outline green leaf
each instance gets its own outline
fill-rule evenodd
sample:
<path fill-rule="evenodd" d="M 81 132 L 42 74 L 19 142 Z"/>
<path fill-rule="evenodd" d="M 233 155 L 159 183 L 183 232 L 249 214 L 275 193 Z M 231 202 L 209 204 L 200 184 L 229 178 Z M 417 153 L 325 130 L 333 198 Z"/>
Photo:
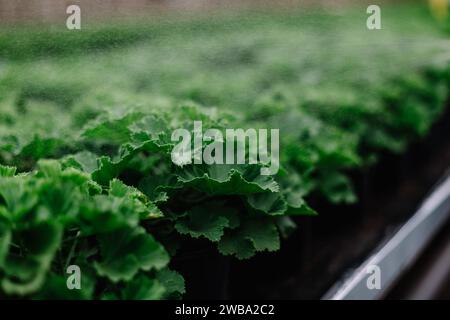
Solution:
<path fill-rule="evenodd" d="M 264 176 L 260 174 L 260 166 L 256 165 L 224 165 L 215 165 L 203 166 L 195 165 L 188 167 L 184 167 L 178 174 L 178 181 L 184 185 L 191 186 L 209 194 L 216 195 L 242 195 L 269 191 L 274 192 L 278 192 L 279 188 L 278 184 L 275 182 L 271 176 Z"/>
<path fill-rule="evenodd" d="M 356 203 L 357 199 L 350 180 L 349 178 L 342 174 L 337 172 L 333 172 L 323 176 L 321 182 L 320 187 L 325 196 L 333 203 Z"/>
<path fill-rule="evenodd" d="M 7 210 L 11 213 L 12 217 L 15 219 L 30 211 L 38 202 L 38 196 L 30 186 L 29 183 L 31 178 L 27 176 L 15 176 L 13 177 L 8 177 L 0 179 L 0 195 L 5 201 Z"/>
<path fill-rule="evenodd" d="M 124 115 L 116 116 L 107 116 L 101 117 L 92 122 L 84 129 L 82 133 L 82 137 L 91 139 L 96 140 L 119 144 L 129 141 L 130 136 L 131 132 L 128 127 L 143 116 L 141 113 L 131 112 Z"/>
<path fill-rule="evenodd" d="M 61 166 L 60 162 L 59 162 L 55 160 L 39 160 L 38 164 L 38 168 L 39 172 L 40 173 L 47 177 L 57 177 L 61 174 L 62 170 L 62 166 Z"/>
<path fill-rule="evenodd" d="M 162 145 L 157 142 L 150 140 L 145 140 L 147 141 L 136 143 L 126 143 L 121 146 L 117 159 L 112 159 L 109 157 L 103 156 L 98 159 L 98 169 L 91 173 L 94 180 L 102 185 L 107 185 L 112 178 L 117 178 L 135 156 L 141 152 L 156 153 L 166 154 L 170 148 L 170 145 Z"/>
<path fill-rule="evenodd" d="M 258 251 L 275 251 L 279 250 L 280 244 L 279 240 L 279 236 L 275 225 L 272 222 L 259 219 L 250 223 L 244 228 L 243 232 L 247 238 L 251 240 L 257 252 Z"/>
<path fill-rule="evenodd" d="M 126 198 L 121 198 L 103 195 L 97 195 L 85 201 L 80 204 L 79 217 L 78 223 L 84 233 L 89 234 L 104 233 L 113 231 L 127 227 L 134 227 L 138 225 L 141 212 L 143 209 L 142 204 L 132 199 Z"/>
<path fill-rule="evenodd" d="M 281 197 L 280 193 L 270 192 L 272 193 L 264 193 L 254 194 L 247 196 L 247 201 L 250 206 L 251 207 L 256 210 L 272 216 L 278 215 L 282 215 L 286 212 L 287 208 L 287 204 L 285 200 Z"/>
<path fill-rule="evenodd" d="M 127 281 L 131 280 L 140 270 L 148 271 L 154 269 L 159 270 L 166 266 L 169 261 L 169 256 L 161 244 L 157 241 L 141 227 L 135 228 L 127 228 L 98 237 L 102 259 L 102 262 L 95 261 L 94 266 L 99 275 L 107 277 L 113 282 L 117 282 L 122 280 Z"/>
<path fill-rule="evenodd" d="M 9 248 L 12 238 L 12 231 L 10 226 L 0 214 L 0 269 L 3 267 L 5 259 L 8 253 Z"/>
<path fill-rule="evenodd" d="M 301 215 L 312 216 L 316 216 L 317 212 L 307 205 L 305 201 L 302 196 L 298 193 L 292 192 L 290 192 L 286 194 L 286 202 L 288 206 L 287 211 L 286 209 L 285 215 L 292 216 Z"/>
<path fill-rule="evenodd" d="M 234 255 L 240 259 L 244 259 L 252 257 L 257 251 L 275 251 L 279 249 L 280 245 L 279 235 L 276 227 L 270 218 L 258 218 L 256 219 L 250 219 L 243 222 L 240 228 L 226 232 L 218 244 L 219 251 L 225 255 Z"/>
<path fill-rule="evenodd" d="M 172 298 L 172 297 L 176 298 L 186 293 L 185 287 L 185 283 L 184 279 L 178 272 L 165 268 L 158 272 L 156 277 L 159 282 L 164 286 L 166 290 L 166 294 L 165 298 Z"/>
<path fill-rule="evenodd" d="M 147 198 L 147 196 L 137 189 L 133 187 L 128 186 L 119 180 L 113 179 L 110 183 L 109 193 L 111 196 L 127 198 L 134 202 L 137 211 L 142 219 L 151 218 L 159 218 L 163 216 L 162 212 L 159 209 L 156 205 Z"/>
<path fill-rule="evenodd" d="M 170 142 L 170 137 L 167 131 L 170 131 L 168 123 L 163 119 L 154 115 L 148 115 L 130 125 L 129 127 L 130 131 L 136 134 L 142 133 L 146 134 L 148 138 L 145 140 L 161 140 L 166 142 Z M 132 136 L 137 138 L 137 135 Z"/>
<path fill-rule="evenodd" d="M 296 224 L 290 217 L 286 216 L 279 216 L 281 217 L 277 217 L 276 223 L 281 235 L 283 238 L 287 238 L 297 229 L 297 225 Z"/>
<path fill-rule="evenodd" d="M 198 238 L 202 236 L 214 242 L 219 241 L 224 232 L 224 228 L 235 228 L 239 222 L 237 212 L 232 208 L 223 206 L 223 203 L 211 202 L 208 204 L 197 206 L 188 211 L 187 215 L 177 221 L 175 227 L 178 232 L 182 234 L 188 234 L 194 238 Z"/>
<path fill-rule="evenodd" d="M 54 156 L 62 145 L 64 145 L 64 141 L 56 138 L 47 138 L 36 135 L 30 142 L 22 146 L 18 153 L 17 157 L 24 159 L 31 159 L 35 161 L 44 158 Z"/>
<path fill-rule="evenodd" d="M 0 165 L 0 177 L 11 177 L 15 175 L 16 171 L 16 167 L 13 167 Z"/>
<path fill-rule="evenodd" d="M 220 252 L 224 255 L 235 255 L 239 259 L 246 259 L 250 258 L 255 255 L 255 249 L 250 239 L 247 238 L 241 235 L 231 234 L 225 234 L 221 240 L 218 244 L 218 248 Z"/>
<path fill-rule="evenodd" d="M 54 222 L 50 222 L 41 223 L 23 230 L 13 237 L 21 244 L 24 255 L 14 255 L 10 252 L 7 256 L 3 264 L 3 270 L 6 276 L 1 279 L 1 288 L 8 294 L 24 295 L 33 293 L 40 289 L 44 282 L 46 275 L 50 268 L 51 263 L 56 252 L 60 245 L 63 232 L 62 226 Z"/>
<path fill-rule="evenodd" d="M 143 275 L 139 275 L 129 282 L 126 285 L 122 292 L 121 298 L 125 300 L 159 300 L 165 297 L 167 292 L 165 287 L 160 281 L 156 279 L 152 279 L 148 277 Z"/>
<path fill-rule="evenodd" d="M 70 290 L 67 285 L 67 280 L 70 275 L 68 274 L 64 276 L 59 275 L 52 273 L 47 276 L 45 283 L 39 292 L 35 297 L 35 299 L 40 300 L 88 300 L 93 298 L 95 284 L 94 280 L 83 267 L 80 267 L 81 273 L 80 281 L 81 281 L 81 289 L 74 289 Z"/>
<path fill-rule="evenodd" d="M 97 159 L 96 155 L 90 152 L 86 151 L 82 151 L 73 155 L 70 155 L 62 159 L 62 163 L 64 167 L 73 167 L 83 171 L 89 174 L 93 173 L 94 171 L 98 169 Z"/>
<path fill-rule="evenodd" d="M 170 181 L 173 180 L 174 176 L 168 176 L 154 175 L 145 177 L 141 180 L 139 184 L 139 188 L 145 195 L 149 197 L 149 199 L 155 203 L 161 203 L 166 202 L 169 198 L 167 192 L 163 191 L 168 186 L 174 185 L 174 183 Z"/>

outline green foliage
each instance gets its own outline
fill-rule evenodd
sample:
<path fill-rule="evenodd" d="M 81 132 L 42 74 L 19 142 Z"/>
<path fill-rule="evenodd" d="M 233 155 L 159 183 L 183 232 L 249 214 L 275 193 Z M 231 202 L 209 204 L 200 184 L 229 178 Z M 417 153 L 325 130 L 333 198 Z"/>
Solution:
<path fill-rule="evenodd" d="M 0 38 L 0 297 L 40 299 L 178 299 L 186 292 L 183 276 L 170 269 L 172 257 L 185 249 L 186 238 L 212 241 L 222 254 L 242 259 L 250 258 L 259 252 L 279 250 L 282 240 L 296 229 L 296 216 L 318 214 L 307 204 L 310 197 L 336 204 L 357 202 L 349 174 L 373 164 L 382 153 L 402 153 L 411 142 L 426 135 L 443 110 L 449 92 L 450 76 L 448 43 L 422 6 L 393 6 L 383 17 L 383 31 L 367 32 L 357 13 L 366 10 L 358 8 L 337 14 L 319 11 L 309 14 L 296 12 L 239 14 L 208 19 L 203 18 L 99 27 L 85 26 L 83 32 L 64 32 L 56 30 L 3 30 Z M 280 129 L 280 172 L 274 176 L 260 176 L 261 165 L 175 165 L 171 159 L 173 129 L 184 128 L 192 132 L 193 121 L 202 120 L 203 129 L 250 128 Z M 80 290 L 68 290 L 66 284 L 68 265 L 78 265 L 82 272 Z"/>

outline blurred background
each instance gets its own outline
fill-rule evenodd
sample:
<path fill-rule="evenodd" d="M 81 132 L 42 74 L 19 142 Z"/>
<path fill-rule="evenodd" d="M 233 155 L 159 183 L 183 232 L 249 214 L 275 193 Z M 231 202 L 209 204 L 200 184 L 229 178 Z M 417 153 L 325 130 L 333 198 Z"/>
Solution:
<path fill-rule="evenodd" d="M 28 22 L 48 22 L 65 20 L 67 18 L 66 7 L 73 4 L 78 5 L 82 8 L 83 19 L 94 19 L 110 17 L 127 17 L 160 14 L 166 12 L 193 12 L 222 9 L 236 9 L 248 7 L 279 7 L 314 6 L 327 7 L 331 8 L 351 3 L 366 3 L 370 4 L 374 1 L 336 0 L 278 0 L 274 1 L 266 0 L 71 0 L 41 0 L 37 1 L 31 0 L 0 0 L 0 21 L 4 23 L 17 22 L 27 23 Z M 419 2 L 407 0 L 386 1 L 377 1 L 377 4 L 388 2 Z"/>

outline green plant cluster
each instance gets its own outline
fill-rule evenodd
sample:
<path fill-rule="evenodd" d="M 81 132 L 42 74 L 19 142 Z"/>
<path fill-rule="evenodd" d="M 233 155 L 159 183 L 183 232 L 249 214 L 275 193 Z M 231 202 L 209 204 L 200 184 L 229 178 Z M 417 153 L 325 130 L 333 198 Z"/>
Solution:
<path fill-rule="evenodd" d="M 374 164 L 383 153 L 403 153 L 410 142 L 424 136 L 443 111 L 450 87 L 449 44 L 445 34 L 435 24 L 423 6 L 389 6 L 383 12 L 383 31 L 370 31 L 365 28 L 365 10 L 301 12 L 244 13 L 195 18 L 88 28 L 77 33 L 50 29 L 38 32 L 29 29 L 2 31 L 0 44 L 0 297 L 100 299 L 157 299 L 180 298 L 185 292 L 184 277 L 171 268 L 171 260 L 184 250 L 186 239 L 206 239 L 215 244 L 220 253 L 242 259 L 250 258 L 258 252 L 279 250 L 281 240 L 295 230 L 295 216 L 317 214 L 307 203 L 312 196 L 334 204 L 357 202 L 349 174 Z M 204 128 L 280 128 L 281 169 L 276 176 L 260 176 L 261 165 L 197 165 L 177 166 L 171 161 L 172 131 L 181 127 L 192 131 L 193 121 L 202 120 Z M 77 264 L 82 270 L 82 290 L 68 290 L 66 269 Z"/>

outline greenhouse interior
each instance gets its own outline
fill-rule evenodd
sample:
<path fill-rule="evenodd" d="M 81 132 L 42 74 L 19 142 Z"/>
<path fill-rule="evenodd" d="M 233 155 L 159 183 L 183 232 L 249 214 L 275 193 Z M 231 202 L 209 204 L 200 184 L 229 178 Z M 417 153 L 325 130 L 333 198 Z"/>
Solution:
<path fill-rule="evenodd" d="M 175 315 L 210 317 L 214 314 L 273 315 L 278 300 L 450 300 L 450 0 L 385 1 L 327 0 L 127 0 L 0 0 L 0 300 L 166 300 Z M 197 301 L 226 301 L 215 309 L 205 307 Z"/>

